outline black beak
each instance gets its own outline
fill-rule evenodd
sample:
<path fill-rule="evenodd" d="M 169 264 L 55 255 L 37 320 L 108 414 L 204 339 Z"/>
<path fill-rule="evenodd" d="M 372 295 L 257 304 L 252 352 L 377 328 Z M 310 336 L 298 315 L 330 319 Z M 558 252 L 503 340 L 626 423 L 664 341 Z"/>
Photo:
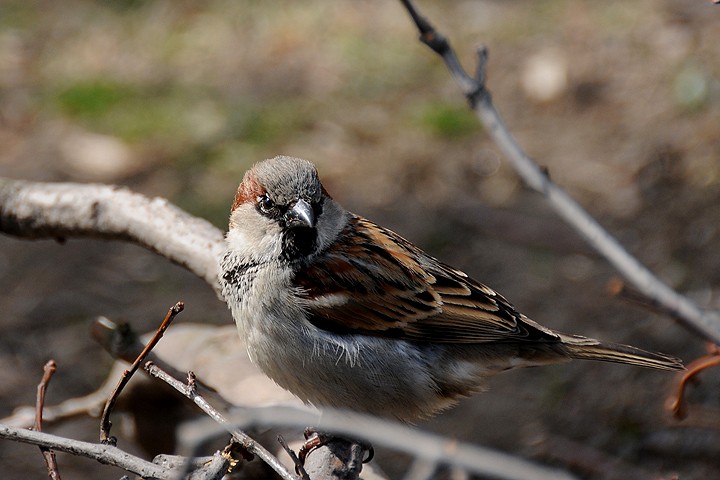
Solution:
<path fill-rule="evenodd" d="M 316 224 L 316 218 L 312 206 L 302 199 L 299 199 L 285 214 L 287 225 L 292 228 L 295 227 L 308 227 L 313 228 Z"/>

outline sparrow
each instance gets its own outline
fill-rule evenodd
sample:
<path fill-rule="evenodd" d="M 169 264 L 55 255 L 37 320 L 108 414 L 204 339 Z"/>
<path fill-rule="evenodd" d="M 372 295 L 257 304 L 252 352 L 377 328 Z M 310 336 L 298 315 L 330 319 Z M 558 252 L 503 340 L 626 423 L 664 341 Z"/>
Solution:
<path fill-rule="evenodd" d="M 346 409 L 413 422 L 433 415 L 484 388 L 488 378 L 500 372 L 516 368 L 563 363 L 573 359 L 608 361 L 665 370 L 684 369 L 679 359 L 625 345 L 601 342 L 595 339 L 557 332 L 541 325 L 522 314 L 500 294 L 461 271 L 439 261 L 399 235 L 341 207 L 326 191 L 312 162 L 283 155 L 255 164 L 244 176 L 232 205 L 220 277 L 222 291 L 252 360 L 267 376 L 308 404 Z"/>

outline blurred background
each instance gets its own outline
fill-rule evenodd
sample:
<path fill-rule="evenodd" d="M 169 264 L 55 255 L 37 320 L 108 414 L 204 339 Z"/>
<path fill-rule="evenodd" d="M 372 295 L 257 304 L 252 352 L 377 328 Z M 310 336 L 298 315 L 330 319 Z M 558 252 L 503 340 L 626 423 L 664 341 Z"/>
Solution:
<path fill-rule="evenodd" d="M 58 2 L 4 0 L 0 5 L 0 175 L 19 179 L 122 184 L 147 195 L 164 197 L 224 230 L 233 194 L 245 170 L 256 161 L 282 153 L 314 160 L 330 193 L 349 209 L 393 229 L 437 257 L 498 290 L 526 314 L 550 327 L 682 356 L 687 362 L 705 352 L 702 341 L 666 317 L 608 295 L 606 284 L 616 274 L 534 194 L 525 189 L 475 119 L 441 61 L 416 40 L 417 33 L 399 2 L 374 0 L 234 1 L 69 0 Z M 490 47 L 489 84 L 497 108 L 525 150 L 655 273 L 704 307 L 720 308 L 720 8 L 708 1 L 424 0 L 417 5 L 450 40 L 471 72 L 477 45 Z M 579 362 L 564 366 L 512 372 L 493 379 L 489 389 L 421 427 L 567 468 L 584 478 L 710 479 L 720 466 L 720 414 L 678 424 L 662 408 L 673 381 L 672 374 L 614 365 Z M 60 367 L 49 388 L 48 404 L 96 390 L 113 362 L 88 336 L 88 325 L 97 314 L 129 322 L 138 333 L 156 328 L 171 305 L 183 299 L 187 309 L 176 321 L 226 325 L 233 319 L 204 282 L 141 248 L 118 242 L 69 239 L 65 244 L 0 238 L 0 418 L 10 414 L 15 406 L 33 404 L 44 362 L 53 357 Z M 37 448 L 1 441 L 0 462 L 5 478 L 45 478 L 46 472 Z M 709 413 L 720 404 L 718 370 L 707 372 L 689 394 L 694 406 Z M 60 472 L 70 478 L 121 474 L 91 461 L 59 455 Z M 47 427 L 47 431 L 95 442 L 97 420 L 80 420 Z M 397 477 L 404 465 L 388 454 L 379 463 Z"/>

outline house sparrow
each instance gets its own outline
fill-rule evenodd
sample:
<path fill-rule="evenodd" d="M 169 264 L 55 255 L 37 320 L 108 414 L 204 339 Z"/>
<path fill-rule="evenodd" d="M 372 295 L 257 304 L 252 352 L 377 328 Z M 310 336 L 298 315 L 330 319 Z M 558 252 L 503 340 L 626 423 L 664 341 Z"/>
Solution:
<path fill-rule="evenodd" d="M 622 363 L 667 370 L 683 370 L 682 361 L 666 355 L 553 331 L 520 314 L 503 296 L 456 269 L 440 262 L 397 234 L 343 209 L 323 188 L 313 163 L 296 158 L 280 156 L 256 164 L 243 178 L 232 206 L 220 278 L 223 293 L 242 337 L 246 339 L 249 356 L 273 381 L 312 405 L 342 408 L 411 421 L 432 415 L 482 388 L 485 380 L 496 373 L 514 368 L 561 363 L 578 358 Z"/>

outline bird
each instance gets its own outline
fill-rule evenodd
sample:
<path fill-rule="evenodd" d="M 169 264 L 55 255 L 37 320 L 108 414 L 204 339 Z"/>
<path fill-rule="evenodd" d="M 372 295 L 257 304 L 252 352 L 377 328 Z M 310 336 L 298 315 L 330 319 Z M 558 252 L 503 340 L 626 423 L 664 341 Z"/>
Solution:
<path fill-rule="evenodd" d="M 671 356 L 552 330 L 523 315 L 498 292 L 430 255 L 396 233 L 344 209 L 325 189 L 312 162 L 288 156 L 278 156 L 255 164 L 245 173 L 232 205 L 226 237 L 227 248 L 220 261 L 219 278 L 223 294 L 252 361 L 272 380 L 310 405 L 356 411 L 411 423 L 434 415 L 486 387 L 487 380 L 495 374 L 515 368 L 557 364 L 576 359 L 600 360 L 665 370 L 683 370 L 682 361 Z"/>

